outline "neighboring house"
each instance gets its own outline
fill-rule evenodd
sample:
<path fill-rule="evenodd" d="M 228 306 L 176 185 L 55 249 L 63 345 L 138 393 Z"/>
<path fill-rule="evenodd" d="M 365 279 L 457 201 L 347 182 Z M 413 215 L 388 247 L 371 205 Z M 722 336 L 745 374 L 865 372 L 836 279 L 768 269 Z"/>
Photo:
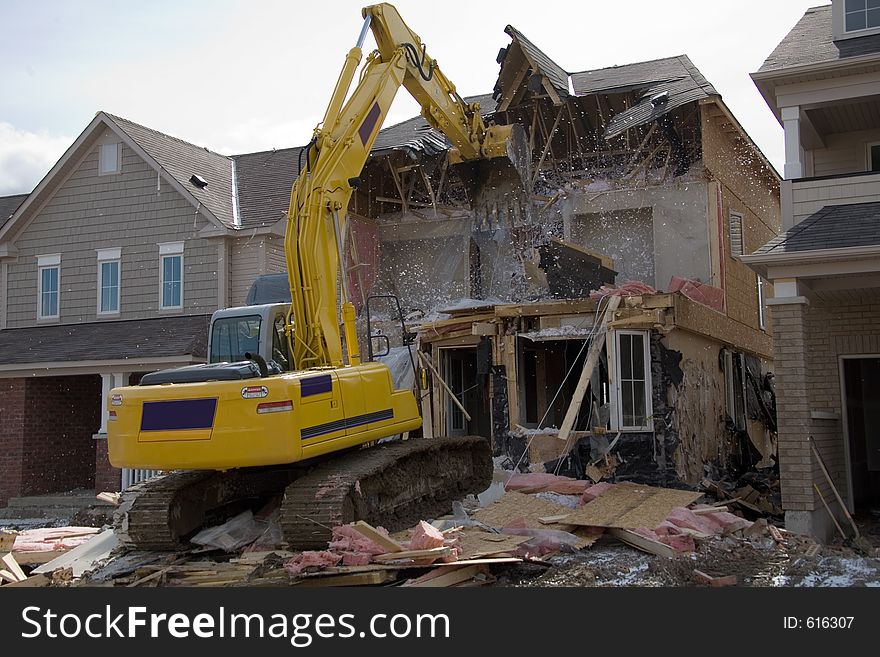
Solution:
<path fill-rule="evenodd" d="M 809 9 L 752 77 L 785 132 L 785 179 L 781 187 L 783 233 L 741 259 L 774 284 L 773 306 L 776 373 L 779 404 L 779 452 L 783 504 L 788 528 L 827 539 L 834 528 L 815 487 L 829 503 L 834 499 L 808 438 L 814 437 L 823 460 L 851 513 L 880 509 L 880 243 L 880 5 L 872 1 L 834 0 L 833 4 Z"/>
<path fill-rule="evenodd" d="M 779 176 L 734 118 L 715 90 L 685 55 L 569 74 L 513 27 L 506 28 L 512 43 L 504 50 L 494 94 L 466 99 L 497 124 L 520 123 L 528 141 L 526 191 L 516 175 L 493 172 L 483 188 L 473 181 L 493 165 L 450 167 L 446 163 L 447 140 L 418 117 L 380 132 L 351 211 L 377 227 L 380 251 L 377 290 L 396 293 L 412 318 L 425 313 L 419 334 L 422 347 L 463 402 L 469 419 L 436 382 L 424 408 L 434 433 L 469 433 L 491 437 L 497 450 L 519 455 L 527 439 L 536 435 L 529 457 L 544 463 L 567 447 L 554 436 L 543 451 L 538 442 L 562 424 L 587 351 L 581 348 L 596 320 L 596 302 L 584 298 L 604 283 L 638 281 L 659 291 L 631 296 L 616 316 L 575 427 L 579 436 L 597 426 L 623 434 L 617 444 L 627 460 L 617 476 L 667 483 L 698 483 L 704 476 L 773 463 L 772 386 L 764 379 L 772 364 L 771 323 L 763 305 L 764 282 L 737 258 L 766 242 L 780 231 Z M 409 365 L 404 353 L 398 370 L 403 374 Z"/>
<path fill-rule="evenodd" d="M 283 235 L 291 185 L 297 173 L 299 148 L 227 157 L 100 111 L 31 194 L 0 199 L 0 442 L 4 446 L 0 458 L 0 505 L 12 496 L 94 487 L 117 491 L 121 474 L 107 462 L 105 396 L 111 387 L 136 382 L 143 372 L 205 361 L 209 315 L 218 308 L 243 304 L 249 285 L 258 274 L 284 270 Z"/>

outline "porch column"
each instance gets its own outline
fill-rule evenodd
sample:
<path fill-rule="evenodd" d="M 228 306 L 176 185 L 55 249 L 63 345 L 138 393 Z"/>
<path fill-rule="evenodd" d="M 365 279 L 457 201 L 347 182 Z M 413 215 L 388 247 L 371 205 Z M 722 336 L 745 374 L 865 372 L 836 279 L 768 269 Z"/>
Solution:
<path fill-rule="evenodd" d="M 784 131 L 785 157 L 784 178 L 788 180 L 804 177 L 803 163 L 803 152 L 801 144 L 800 127 L 800 106 L 795 106 L 781 107 L 781 117 L 783 121 Z"/>

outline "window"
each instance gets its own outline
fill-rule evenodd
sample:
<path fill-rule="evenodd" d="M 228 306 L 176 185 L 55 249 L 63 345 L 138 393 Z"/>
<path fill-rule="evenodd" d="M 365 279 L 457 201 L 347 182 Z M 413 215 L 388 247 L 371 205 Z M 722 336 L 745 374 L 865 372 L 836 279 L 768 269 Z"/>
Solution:
<path fill-rule="evenodd" d="M 274 325 L 274 329 L 272 337 L 273 350 L 272 353 L 273 360 L 285 371 L 291 370 L 290 361 L 290 357 L 288 344 L 288 340 L 285 334 L 285 319 L 283 315 L 279 315 L 275 318 Z"/>
<path fill-rule="evenodd" d="M 99 315 L 115 315 L 119 313 L 120 284 L 120 266 L 121 248 L 116 248 L 97 250 L 98 270 L 97 295 L 97 311 Z"/>
<path fill-rule="evenodd" d="M 212 326 L 209 362 L 213 363 L 224 362 L 236 362 L 245 360 L 245 353 L 259 353 L 259 340 L 261 325 L 261 317 L 257 315 L 249 315 L 242 317 L 233 317 L 217 319 Z"/>
<path fill-rule="evenodd" d="M 612 415 L 612 429 L 621 430 L 645 430 L 649 431 L 653 429 L 651 417 L 652 411 L 649 340 L 649 333 L 642 331 L 615 331 L 613 342 L 613 350 L 615 354 L 615 373 L 613 402 L 616 410 Z"/>
<path fill-rule="evenodd" d="M 743 215 L 737 212 L 731 211 L 729 214 L 729 235 L 731 256 L 744 255 L 742 223 L 743 225 Z"/>
<path fill-rule="evenodd" d="M 867 145 L 868 153 L 867 152 L 868 164 L 867 171 L 880 171 L 880 143 L 872 143 Z"/>
<path fill-rule="evenodd" d="M 734 429 L 741 431 L 746 430 L 746 364 L 744 354 L 731 351 L 727 349 L 721 349 L 721 363 L 725 378 L 726 413 L 728 420 Z"/>
<path fill-rule="evenodd" d="M 880 27 L 880 0 L 845 0 L 845 31 L 848 32 Z"/>
<path fill-rule="evenodd" d="M 183 242 L 159 244 L 161 285 L 160 286 L 160 309 L 179 309 L 183 307 Z"/>
<path fill-rule="evenodd" d="M 38 256 L 38 319 L 55 319 L 59 318 L 60 298 L 60 266 L 61 256 L 57 254 Z"/>
<path fill-rule="evenodd" d="M 120 173 L 120 143 L 106 143 L 99 146 L 99 175 L 105 175 Z"/>

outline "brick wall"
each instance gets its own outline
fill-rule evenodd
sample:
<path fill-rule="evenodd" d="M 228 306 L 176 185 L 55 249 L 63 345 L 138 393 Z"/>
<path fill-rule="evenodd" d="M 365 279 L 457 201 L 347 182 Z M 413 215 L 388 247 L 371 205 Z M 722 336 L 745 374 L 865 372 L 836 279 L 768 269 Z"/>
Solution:
<path fill-rule="evenodd" d="M 106 438 L 94 439 L 95 447 L 95 488 L 96 492 L 116 492 L 120 490 L 121 484 L 121 470 L 112 466 L 109 461 L 108 456 L 108 443 Z"/>
<path fill-rule="evenodd" d="M 5 505 L 10 497 L 18 495 L 21 488 L 21 482 L 23 451 L 23 421 L 25 414 L 26 379 L 2 379 L 0 383 L 0 506 Z"/>
<path fill-rule="evenodd" d="M 0 385 L 0 463 L 3 467 L 0 479 L 0 504 L 5 504 L 9 497 L 67 491 L 76 488 L 94 487 L 95 447 L 92 437 L 100 425 L 101 377 L 94 375 L 65 377 L 39 377 L 3 380 Z"/>
<path fill-rule="evenodd" d="M 809 447 L 808 436 L 812 435 L 841 495 L 847 496 L 847 480 L 841 387 L 840 356 L 880 354 L 880 291 L 849 292 L 846 303 L 816 300 L 807 305 L 791 304 L 774 306 L 775 369 L 777 381 L 777 407 L 779 415 L 779 449 L 782 484 L 783 505 L 788 510 L 813 510 L 822 506 L 812 487 L 816 483 L 828 501 L 833 495 Z M 840 419 L 832 420 L 811 418 L 811 411 L 837 412 Z"/>

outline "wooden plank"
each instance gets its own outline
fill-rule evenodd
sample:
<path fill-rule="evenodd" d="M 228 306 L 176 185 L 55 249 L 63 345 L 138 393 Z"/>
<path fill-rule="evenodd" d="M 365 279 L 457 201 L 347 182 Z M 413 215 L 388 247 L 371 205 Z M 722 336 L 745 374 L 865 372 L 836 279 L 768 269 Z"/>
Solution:
<path fill-rule="evenodd" d="M 558 438 L 563 441 L 567 441 L 577 418 L 594 369 L 599 360 L 606 338 L 608 326 L 612 320 L 621 300 L 621 296 L 614 296 L 609 299 L 603 318 L 597 330 L 598 332 L 591 342 L 583 368 L 571 401 L 561 426 Z"/>
<path fill-rule="evenodd" d="M 664 544 L 645 537 L 629 530 L 618 528 L 610 528 L 608 533 L 619 540 L 635 548 L 648 553 L 667 558 L 673 558 L 677 555 L 672 548 Z"/>
<path fill-rule="evenodd" d="M 645 528 L 653 529 L 666 519 L 672 509 L 676 507 L 685 507 L 703 495 L 699 492 L 684 491 L 646 486 L 624 482 L 615 485 L 600 496 L 582 507 L 571 512 L 562 522 L 574 525 L 630 529 Z"/>
<path fill-rule="evenodd" d="M 51 583 L 51 579 L 42 574 L 38 574 L 20 581 L 7 584 L 4 588 L 18 587 L 23 588 L 42 587 L 47 586 Z"/>
<path fill-rule="evenodd" d="M 0 580 L 5 580 L 11 583 L 19 582 L 19 580 L 14 574 L 4 569 L 0 569 Z"/>
<path fill-rule="evenodd" d="M 857 526 L 849 512 L 846 505 L 836 487 L 821 455 L 818 450 L 813 436 L 809 436 L 808 438 L 812 450 L 818 462 L 827 482 L 840 506 L 845 516 L 851 525 L 854 531 L 854 538 L 857 540 L 861 538 L 860 532 Z"/>
<path fill-rule="evenodd" d="M 387 553 L 373 556 L 373 560 L 380 562 L 386 562 L 396 560 L 418 560 L 430 558 L 440 558 L 453 555 L 453 547 L 441 546 L 440 547 L 418 550 L 407 550 Z"/>
<path fill-rule="evenodd" d="M 484 572 L 484 567 L 480 565 L 472 565 L 451 570 L 451 572 L 447 572 L 423 579 L 421 578 L 404 583 L 403 587 L 448 587 L 472 579 L 478 574 Z"/>
<path fill-rule="evenodd" d="M 721 512 L 728 512 L 729 510 L 727 506 L 715 506 L 711 507 L 706 507 L 694 509 L 689 510 L 696 515 L 702 515 L 710 513 Z"/>
<path fill-rule="evenodd" d="M 293 581 L 292 585 L 300 587 L 327 587 L 356 586 L 377 585 L 385 583 L 396 578 L 397 570 L 373 570 L 368 572 L 335 575 L 331 575 L 324 577 L 311 577 Z"/>
<path fill-rule="evenodd" d="M 12 554 L 8 553 L 2 557 L 2 562 L 6 567 L 6 569 L 14 575 L 18 581 L 21 581 L 28 578 Z"/>
<path fill-rule="evenodd" d="M 732 586 L 737 584 L 737 578 L 735 575 L 731 575 L 718 577 L 711 576 L 700 570 L 694 568 L 693 575 L 695 580 L 700 583 L 706 584 L 710 586 L 717 587 Z"/>
<path fill-rule="evenodd" d="M 378 545 L 384 548 L 390 552 L 400 552 L 405 551 L 403 547 L 395 541 L 377 531 L 374 527 L 363 521 L 358 521 L 352 524 L 352 528 Z"/>

